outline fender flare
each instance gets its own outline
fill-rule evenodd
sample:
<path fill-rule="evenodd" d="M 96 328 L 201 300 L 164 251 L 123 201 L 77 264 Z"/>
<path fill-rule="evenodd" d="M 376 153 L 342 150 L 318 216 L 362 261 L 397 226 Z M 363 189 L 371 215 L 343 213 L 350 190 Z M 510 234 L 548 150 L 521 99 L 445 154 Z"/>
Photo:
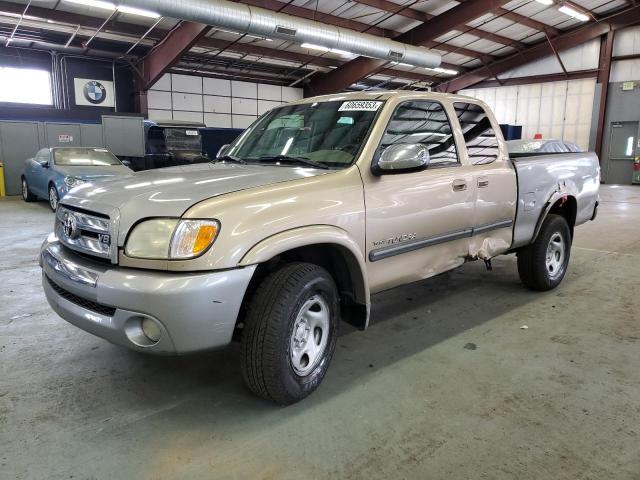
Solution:
<path fill-rule="evenodd" d="M 356 241 L 350 237 L 346 231 L 337 227 L 329 225 L 311 225 L 283 231 L 265 238 L 251 247 L 243 256 L 237 265 L 243 267 L 266 262 L 271 259 L 287 251 L 297 248 L 323 244 L 338 246 L 349 254 L 348 267 L 354 283 L 355 299 L 366 306 L 367 316 L 367 324 L 370 310 L 370 293 L 366 269 L 366 262 Z"/>
<path fill-rule="evenodd" d="M 532 243 L 536 240 L 540 230 L 551 209 L 558 201 L 564 197 L 571 197 L 575 198 L 572 194 L 565 189 L 561 189 L 553 192 L 553 193 L 547 201 L 541 213 L 535 228 L 534 233 L 532 239 L 530 243 Z"/>

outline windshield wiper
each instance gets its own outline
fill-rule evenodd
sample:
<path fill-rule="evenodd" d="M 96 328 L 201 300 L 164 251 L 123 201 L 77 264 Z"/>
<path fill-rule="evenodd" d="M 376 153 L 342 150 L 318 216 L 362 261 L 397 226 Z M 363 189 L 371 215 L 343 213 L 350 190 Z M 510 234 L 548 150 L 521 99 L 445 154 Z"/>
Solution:
<path fill-rule="evenodd" d="M 224 155 L 224 156 L 217 158 L 214 160 L 215 162 L 222 161 L 228 161 L 241 164 L 246 164 L 247 162 L 241 158 L 230 155 Z"/>
<path fill-rule="evenodd" d="M 328 169 L 329 167 L 322 163 L 316 162 L 311 160 L 306 157 L 296 156 L 278 155 L 273 156 L 263 156 L 258 158 L 257 160 L 262 161 L 271 161 L 291 163 L 295 163 L 304 165 L 320 169 Z"/>

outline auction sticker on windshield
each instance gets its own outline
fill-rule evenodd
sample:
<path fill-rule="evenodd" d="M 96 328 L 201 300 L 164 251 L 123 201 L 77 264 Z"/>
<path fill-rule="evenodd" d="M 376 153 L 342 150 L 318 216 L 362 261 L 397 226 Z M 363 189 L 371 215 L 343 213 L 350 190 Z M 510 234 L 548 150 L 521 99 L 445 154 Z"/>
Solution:
<path fill-rule="evenodd" d="M 344 103 L 339 107 L 338 111 L 377 111 L 380 106 L 382 105 L 383 101 L 349 101 Z"/>

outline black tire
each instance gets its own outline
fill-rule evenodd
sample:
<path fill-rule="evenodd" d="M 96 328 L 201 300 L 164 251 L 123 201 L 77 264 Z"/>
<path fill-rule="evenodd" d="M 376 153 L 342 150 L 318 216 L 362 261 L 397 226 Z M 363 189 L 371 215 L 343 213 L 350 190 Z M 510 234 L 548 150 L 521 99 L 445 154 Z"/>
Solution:
<path fill-rule="evenodd" d="M 59 194 L 55 185 L 51 183 L 48 187 L 48 202 L 51 209 L 55 212 L 57 208 L 59 201 Z"/>
<path fill-rule="evenodd" d="M 565 218 L 555 214 L 549 214 L 543 223 L 536 239 L 532 244 L 518 251 L 518 270 L 520 278 L 524 285 L 533 290 L 544 291 L 550 290 L 558 286 L 562 281 L 566 273 L 569 262 L 572 238 L 569 226 Z M 560 250 L 560 240 L 562 245 L 562 250 Z"/>
<path fill-rule="evenodd" d="M 24 201 L 27 202 L 32 202 L 37 200 L 37 198 L 30 190 L 27 181 L 25 177 L 22 177 L 21 182 L 22 180 L 22 196 Z"/>
<path fill-rule="evenodd" d="M 335 349 L 338 334 L 339 314 L 339 301 L 336 286 L 331 276 L 325 269 L 313 264 L 297 262 L 285 265 L 267 276 L 259 285 L 249 302 L 242 339 L 241 354 L 241 367 L 244 381 L 251 391 L 261 397 L 283 405 L 291 404 L 301 400 L 318 388 L 328 368 Z M 292 352 L 299 350 L 295 346 L 302 342 L 306 330 L 308 342 L 325 343 L 322 352 L 317 354 L 315 362 L 306 364 L 309 371 L 302 376 L 295 370 L 304 364 L 301 360 L 297 362 L 292 358 Z M 315 308 L 324 316 L 322 310 L 328 308 L 326 332 L 322 331 L 317 337 L 317 326 L 312 333 L 300 325 L 307 320 L 301 319 L 302 309 L 311 304 L 310 313 Z M 312 305 L 316 300 L 325 304 Z"/>

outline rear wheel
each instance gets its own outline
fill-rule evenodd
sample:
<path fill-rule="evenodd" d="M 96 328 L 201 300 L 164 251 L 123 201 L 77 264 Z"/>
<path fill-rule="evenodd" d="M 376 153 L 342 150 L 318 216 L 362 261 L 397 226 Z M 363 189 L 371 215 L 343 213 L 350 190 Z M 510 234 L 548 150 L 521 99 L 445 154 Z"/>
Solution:
<path fill-rule="evenodd" d="M 32 202 L 36 200 L 38 198 L 33 194 L 32 194 L 29 188 L 27 181 L 25 177 L 22 177 L 22 188 L 21 188 L 23 200 L 27 202 Z"/>
<path fill-rule="evenodd" d="M 518 269 L 521 280 L 528 287 L 535 290 L 544 291 L 552 289 L 559 285 L 565 276 L 569 261 L 571 245 L 571 234 L 569 226 L 565 218 L 559 215 L 550 214 L 544 221 L 537 238 L 532 244 L 522 249 L 518 254 Z"/>
<path fill-rule="evenodd" d="M 307 263 L 292 263 L 284 266 L 269 275 L 262 281 L 249 303 L 242 340 L 241 363 L 244 381 L 252 392 L 264 398 L 284 405 L 297 402 L 313 392 L 320 384 L 327 370 L 334 352 L 337 338 L 339 318 L 339 304 L 336 286 L 328 272 L 319 266 Z"/>
<path fill-rule="evenodd" d="M 54 184 L 50 184 L 48 189 L 49 193 L 48 195 L 49 197 L 49 204 L 52 210 L 55 212 L 57 208 L 59 200 L 59 197 L 57 189 Z"/>

